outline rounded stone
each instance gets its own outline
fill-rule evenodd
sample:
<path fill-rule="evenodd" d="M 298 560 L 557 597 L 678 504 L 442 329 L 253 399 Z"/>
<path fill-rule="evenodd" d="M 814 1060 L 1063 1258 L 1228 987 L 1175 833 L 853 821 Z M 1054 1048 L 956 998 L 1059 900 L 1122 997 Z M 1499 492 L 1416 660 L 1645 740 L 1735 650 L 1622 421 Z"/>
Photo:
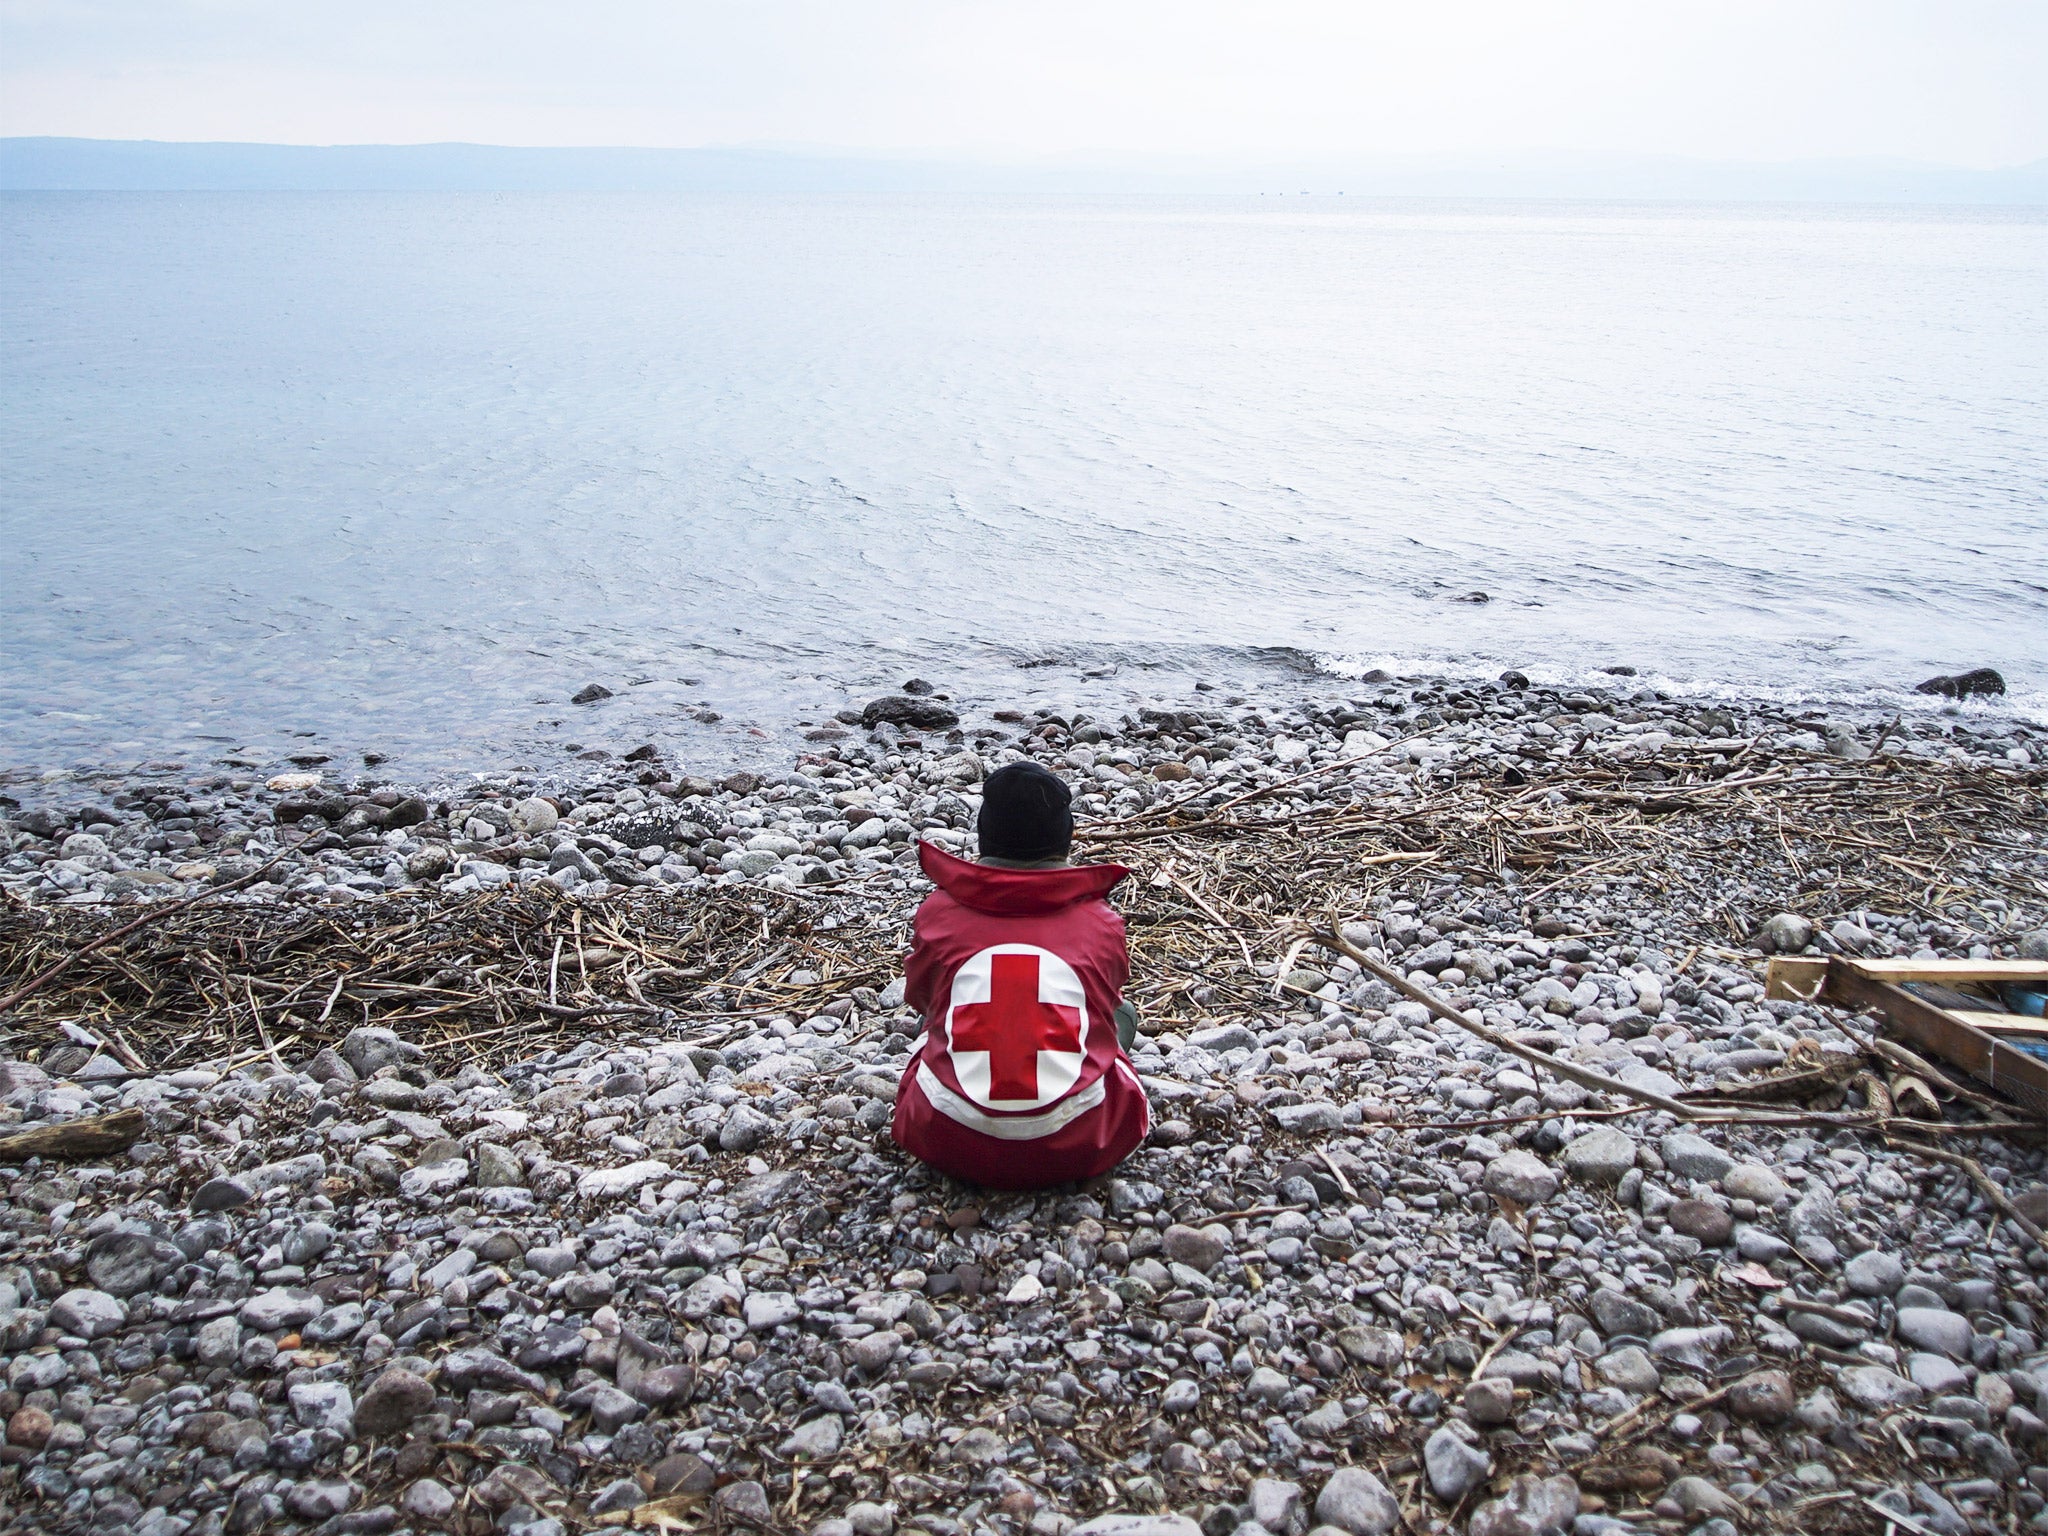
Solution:
<path fill-rule="evenodd" d="M 197 1215 L 237 1208 L 254 1198 L 254 1192 L 243 1182 L 232 1177 L 216 1177 L 205 1182 L 193 1193 L 188 1208 Z"/>
<path fill-rule="evenodd" d="M 1675 1132 L 1663 1137 L 1659 1143 L 1659 1151 L 1667 1168 L 1680 1177 L 1711 1182 L 1720 1180 L 1734 1168 L 1735 1160 L 1703 1137 L 1691 1132 Z"/>
<path fill-rule="evenodd" d="M 1168 1260 L 1187 1265 L 1205 1275 L 1214 1269 L 1229 1252 L 1229 1235 L 1226 1229 L 1215 1225 L 1203 1228 L 1177 1224 L 1168 1227 L 1162 1235 L 1162 1248 Z"/>
<path fill-rule="evenodd" d="M 455 1507 L 455 1495 L 444 1485 L 433 1478 L 423 1478 L 409 1485 L 401 1499 L 401 1507 L 408 1513 L 420 1519 L 438 1523 L 446 1518 Z"/>
<path fill-rule="evenodd" d="M 435 1388 L 423 1378 L 401 1367 L 393 1366 L 384 1370 L 366 1390 L 356 1408 L 354 1423 L 358 1433 L 377 1436 L 393 1434 L 404 1429 L 420 1416 L 431 1411 L 436 1397 Z"/>
<path fill-rule="evenodd" d="M 882 1331 L 854 1340 L 848 1349 L 854 1364 L 863 1370 L 877 1372 L 884 1369 L 895 1357 L 900 1347 L 900 1340 L 893 1331 Z"/>
<path fill-rule="evenodd" d="M 1685 1199 L 1674 1203 L 1665 1213 L 1666 1219 L 1673 1230 L 1694 1238 L 1704 1245 L 1719 1246 L 1727 1243 L 1733 1231 L 1733 1217 L 1729 1212 L 1708 1201 Z"/>
<path fill-rule="evenodd" d="M 1923 1397 L 1922 1389 L 1884 1366 L 1847 1367 L 1839 1374 L 1838 1383 L 1843 1395 L 1868 1412 L 1885 1413 L 1917 1404 Z"/>
<path fill-rule="evenodd" d="M 1897 1312 L 1895 1326 L 1897 1335 L 1911 1345 L 1960 1360 L 1968 1357 L 1975 1333 L 1968 1319 L 1960 1314 L 1943 1309 L 1924 1307 L 1902 1307 Z"/>
<path fill-rule="evenodd" d="M 111 1230 L 96 1237 L 87 1248 L 87 1275 L 95 1287 L 115 1297 L 129 1297 L 154 1286 L 159 1267 L 158 1240 L 144 1233 Z"/>
<path fill-rule="evenodd" d="M 1469 1420 L 1476 1425 L 1490 1427 L 1506 1423 L 1512 1415 L 1514 1387 L 1512 1381 L 1499 1377 L 1486 1377 L 1470 1382 L 1460 1399 Z"/>
<path fill-rule="evenodd" d="M 1293 1384 L 1290 1379 L 1269 1366 L 1258 1366 L 1245 1382 L 1245 1394 L 1256 1401 L 1276 1402 L 1290 1391 Z"/>
<path fill-rule="evenodd" d="M 514 830 L 527 837 L 539 836 L 555 829 L 559 822 L 559 812 L 551 802 L 541 797 L 531 797 L 515 803 L 509 811 L 509 819 Z"/>
<path fill-rule="evenodd" d="M 1445 1504 L 1454 1504 L 1488 1475 L 1491 1465 L 1489 1456 L 1484 1450 L 1469 1443 L 1447 1426 L 1435 1431 L 1424 1444 L 1424 1462 L 1432 1490 Z"/>
<path fill-rule="evenodd" d="M 1642 1394 L 1655 1390 L 1661 1381 L 1661 1374 L 1646 1352 L 1638 1346 L 1627 1346 L 1603 1356 L 1595 1362 L 1595 1369 L 1601 1380 L 1624 1391 Z"/>
<path fill-rule="evenodd" d="M 1768 920 L 1759 928 L 1754 939 L 1757 947 L 1769 953 L 1797 954 L 1813 942 L 1814 926 L 1808 919 L 1792 913 L 1778 913 Z"/>
<path fill-rule="evenodd" d="M 1482 1186 L 1489 1193 L 1526 1207 L 1541 1204 L 1556 1194 L 1560 1182 L 1556 1172 L 1532 1154 L 1520 1151 L 1507 1152 L 1488 1163 L 1482 1176 Z"/>
<path fill-rule="evenodd" d="M 237 1315 L 242 1326 L 263 1333 L 296 1329 L 318 1316 L 325 1308 L 324 1298 L 312 1292 L 284 1287 L 278 1287 L 257 1294 L 242 1305 Z"/>
<path fill-rule="evenodd" d="M 1878 1249 L 1869 1249 L 1854 1256 L 1844 1264 L 1842 1274 L 1845 1284 L 1856 1294 L 1867 1296 L 1890 1296 L 1897 1292 L 1904 1282 L 1905 1272 L 1903 1265 L 1896 1256 Z"/>
<path fill-rule="evenodd" d="M 1792 1192 L 1789 1185 L 1770 1168 L 1754 1161 L 1735 1164 L 1721 1179 L 1721 1189 L 1731 1198 L 1748 1199 L 1760 1206 L 1772 1206 L 1791 1198 Z"/>
<path fill-rule="evenodd" d="M 1637 1150 L 1634 1141 L 1618 1129 L 1604 1125 L 1595 1127 L 1574 1138 L 1564 1149 L 1563 1158 L 1567 1171 L 1573 1178 L 1582 1182 L 1606 1185 L 1616 1185 L 1636 1163 Z"/>
<path fill-rule="evenodd" d="M 1401 1516 L 1400 1504 L 1377 1476 L 1361 1467 L 1349 1466 L 1334 1471 L 1317 1497 L 1314 1516 L 1320 1524 L 1334 1526 L 1352 1536 L 1384 1536 L 1395 1527 Z"/>
<path fill-rule="evenodd" d="M 1755 1423 L 1772 1425 L 1784 1422 L 1792 1414 L 1796 1401 L 1793 1383 L 1788 1372 L 1772 1369 L 1757 1372 L 1739 1382 L 1729 1393 L 1730 1412 L 1738 1418 Z"/>
<path fill-rule="evenodd" d="M 780 1455 L 810 1461 L 826 1460 L 837 1455 L 843 1443 L 843 1421 L 838 1414 L 825 1413 L 798 1426 L 777 1448 Z"/>
<path fill-rule="evenodd" d="M 661 1498 L 676 1493 L 707 1493 L 716 1486 L 717 1475 L 715 1469 L 701 1457 L 689 1452 L 678 1452 L 662 1459 L 651 1470 L 654 1497 Z"/>
<path fill-rule="evenodd" d="M 525 1181 L 520 1158 L 508 1149 L 496 1144 L 485 1142 L 474 1147 L 475 1157 L 474 1182 L 479 1189 L 524 1187 Z"/>
<path fill-rule="evenodd" d="M 354 1483 L 342 1478 L 304 1480 L 296 1484 L 286 1498 L 287 1508 L 303 1519 L 324 1520 L 344 1513 L 354 1501 L 357 1491 Z"/>
<path fill-rule="evenodd" d="M 127 1322 L 127 1309 L 118 1299 L 102 1291 L 93 1289 L 76 1289 L 63 1294 L 50 1307 L 49 1322 L 64 1332 L 90 1340 L 117 1332 Z"/>

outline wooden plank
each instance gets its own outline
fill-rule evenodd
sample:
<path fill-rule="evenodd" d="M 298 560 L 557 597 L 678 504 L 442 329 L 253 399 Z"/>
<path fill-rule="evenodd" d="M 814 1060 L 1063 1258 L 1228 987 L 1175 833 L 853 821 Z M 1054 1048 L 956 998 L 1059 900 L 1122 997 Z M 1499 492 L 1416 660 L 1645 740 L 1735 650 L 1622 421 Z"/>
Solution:
<path fill-rule="evenodd" d="M 1830 964 L 1828 958 L 1778 957 L 1769 961 L 1766 978 L 1766 998 L 1772 1000 L 1810 1002 L 1816 998 L 1825 984 Z"/>
<path fill-rule="evenodd" d="M 1825 995 L 1828 1000 L 1850 1008 L 1870 1009 L 1883 1015 L 1895 1030 L 2042 1118 L 2048 1118 L 2048 1065 L 1998 1040 L 1968 1022 L 1889 983 L 1861 972 L 1860 963 L 1837 963 L 1829 967 Z"/>
<path fill-rule="evenodd" d="M 2048 961 L 2013 961 L 1870 959 L 1841 957 L 1839 963 L 1874 980 L 1889 982 L 1924 981 L 1952 984 L 1961 981 L 1986 982 L 2007 982 L 2048 981 Z"/>
<path fill-rule="evenodd" d="M 1984 1013 L 1949 1010 L 1953 1016 L 1974 1027 L 1994 1035 L 2018 1035 L 2032 1037 L 2048 1037 L 2048 1019 L 2032 1016 L 2007 1013 Z"/>

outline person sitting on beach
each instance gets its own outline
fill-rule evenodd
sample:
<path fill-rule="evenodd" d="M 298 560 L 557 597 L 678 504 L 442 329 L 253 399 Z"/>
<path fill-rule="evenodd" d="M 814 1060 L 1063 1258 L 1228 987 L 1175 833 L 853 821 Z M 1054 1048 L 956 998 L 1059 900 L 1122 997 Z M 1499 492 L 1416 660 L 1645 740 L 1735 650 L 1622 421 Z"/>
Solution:
<path fill-rule="evenodd" d="M 923 1015 L 926 1031 L 899 1084 L 891 1135 L 905 1151 L 953 1177 L 990 1187 L 1022 1189 L 1088 1179 L 1109 1171 L 1141 1143 L 1150 1130 L 1147 1098 L 1126 1053 L 1136 1031 L 1136 1012 L 1120 998 L 1130 972 L 1124 922 L 1104 898 L 1130 872 L 1123 866 L 1070 864 L 1073 825 L 1068 788 L 1040 764 L 1019 761 L 988 777 L 978 821 L 981 861 L 960 859 L 927 842 L 919 846 L 920 866 L 937 887 L 917 910 L 906 971 L 906 1001 Z"/>

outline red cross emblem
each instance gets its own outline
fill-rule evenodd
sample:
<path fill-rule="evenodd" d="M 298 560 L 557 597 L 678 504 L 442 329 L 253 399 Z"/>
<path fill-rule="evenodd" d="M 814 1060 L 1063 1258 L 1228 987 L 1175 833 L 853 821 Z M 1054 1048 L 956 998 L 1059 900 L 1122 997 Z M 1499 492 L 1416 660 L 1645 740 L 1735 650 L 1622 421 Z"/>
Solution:
<path fill-rule="evenodd" d="M 1011 945 L 983 951 L 962 965 L 954 978 L 947 1030 L 955 1071 L 969 1097 L 987 1105 L 1041 1105 L 1065 1093 L 1078 1079 L 1085 1049 L 1085 996 L 1077 975 L 1059 956 L 1033 946 Z"/>

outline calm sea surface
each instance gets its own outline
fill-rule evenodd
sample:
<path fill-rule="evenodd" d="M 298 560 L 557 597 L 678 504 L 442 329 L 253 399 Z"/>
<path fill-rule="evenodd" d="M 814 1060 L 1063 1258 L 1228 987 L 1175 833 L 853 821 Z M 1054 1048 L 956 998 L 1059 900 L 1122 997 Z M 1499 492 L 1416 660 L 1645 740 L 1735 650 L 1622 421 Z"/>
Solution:
<path fill-rule="evenodd" d="M 18 194 L 0 197 L 0 768 L 372 749 L 417 772 L 556 760 L 570 746 L 657 738 L 704 762 L 783 751 L 788 731 L 918 673 L 976 705 L 1183 698 L 1200 678 L 1226 689 L 1303 687 L 1302 669 L 1435 668 L 1567 678 L 1626 663 L 1662 686 L 1881 709 L 1930 671 L 1999 666 L 2022 713 L 2048 717 L 2048 211 L 1392 203 L 1326 197 L 1085 200 L 504 195 Z M 590 710 L 565 701 L 592 680 L 619 696 Z"/>

